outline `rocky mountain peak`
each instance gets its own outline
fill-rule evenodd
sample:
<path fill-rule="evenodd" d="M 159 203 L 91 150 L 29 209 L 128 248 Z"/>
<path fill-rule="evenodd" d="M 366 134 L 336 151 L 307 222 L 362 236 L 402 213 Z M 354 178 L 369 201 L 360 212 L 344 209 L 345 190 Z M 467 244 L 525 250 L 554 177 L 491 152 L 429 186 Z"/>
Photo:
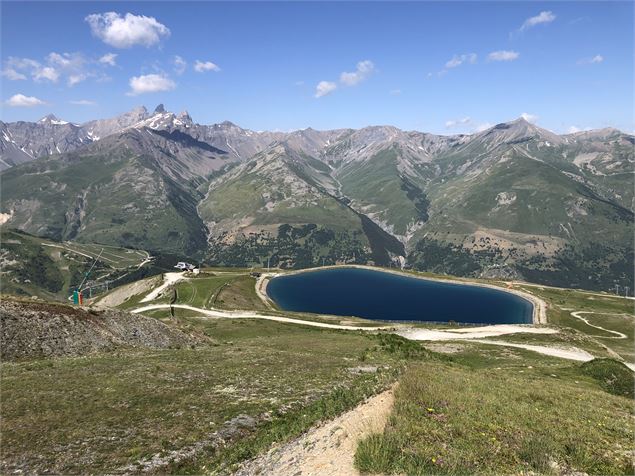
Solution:
<path fill-rule="evenodd" d="M 161 104 L 157 105 L 155 109 L 154 108 L 154 113 L 165 113 L 166 111 L 164 106 L 161 102 Z"/>
<path fill-rule="evenodd" d="M 476 135 L 489 140 L 494 140 L 493 145 L 504 143 L 514 143 L 531 139 L 547 142 L 550 144 L 558 144 L 562 142 L 561 137 L 528 121 L 523 117 L 508 122 L 500 123 Z"/>
<path fill-rule="evenodd" d="M 44 124 L 48 124 L 59 125 L 68 124 L 68 122 L 66 121 L 61 120 L 53 114 L 52 113 L 45 116 L 38 121 L 39 123 Z"/>
<path fill-rule="evenodd" d="M 186 109 L 178 114 L 177 119 L 184 123 L 184 124 L 189 126 L 193 124 L 193 121 L 190 115 Z"/>

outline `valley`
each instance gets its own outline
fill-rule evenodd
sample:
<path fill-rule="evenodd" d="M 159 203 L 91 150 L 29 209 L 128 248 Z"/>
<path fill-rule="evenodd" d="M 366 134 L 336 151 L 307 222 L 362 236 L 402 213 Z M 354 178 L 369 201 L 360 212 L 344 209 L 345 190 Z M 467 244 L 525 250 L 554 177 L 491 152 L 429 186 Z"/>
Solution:
<path fill-rule="evenodd" d="M 264 467 L 287 474 L 294 457 L 302 453 L 306 471 L 345 459 L 351 471 L 416 474 L 421 471 L 543 471 L 548 464 L 590 472 L 628 473 L 631 461 L 627 449 L 635 430 L 632 419 L 633 352 L 632 300 L 605 294 L 514 283 L 513 287 L 545 305 L 547 325 L 471 327 L 448 324 L 378 322 L 351 317 L 284 312 L 262 299 L 260 281 L 270 279 L 266 269 L 202 268 L 198 274 L 164 273 L 125 284 L 88 302 L 87 308 L 3 296 L 0 309 L 3 357 L 0 389 L 5 435 L 1 470 L 105 473 L 250 474 Z M 418 445 L 410 447 L 412 424 L 440 435 L 453 435 L 453 446 L 417 435 Z M 374 418 L 387 418 L 368 431 L 356 429 L 355 417 Z M 457 279 L 462 282 L 507 288 L 506 281 Z M 396 402 L 381 409 L 374 402 L 390 389 Z M 429 279 L 453 279 L 444 276 L 414 273 Z M 459 381 L 473 388 L 470 392 L 458 391 Z M 351 430 L 350 437 L 338 433 L 340 425 Z M 495 449 L 502 458 L 484 458 Z M 593 459 L 582 457 L 592 451 Z"/>

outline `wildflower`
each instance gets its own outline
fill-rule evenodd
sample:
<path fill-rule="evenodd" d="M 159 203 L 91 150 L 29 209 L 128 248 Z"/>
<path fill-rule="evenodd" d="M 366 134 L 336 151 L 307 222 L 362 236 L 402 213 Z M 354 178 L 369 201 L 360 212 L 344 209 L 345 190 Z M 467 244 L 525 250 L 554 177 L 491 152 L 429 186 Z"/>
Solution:
<path fill-rule="evenodd" d="M 434 412 L 434 408 L 427 408 L 427 411 L 431 413 Z"/>

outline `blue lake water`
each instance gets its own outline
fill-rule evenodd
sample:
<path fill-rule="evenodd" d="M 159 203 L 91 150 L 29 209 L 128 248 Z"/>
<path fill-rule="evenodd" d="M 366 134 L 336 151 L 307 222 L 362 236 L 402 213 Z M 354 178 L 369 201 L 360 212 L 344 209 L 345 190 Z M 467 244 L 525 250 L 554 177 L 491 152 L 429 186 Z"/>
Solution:
<path fill-rule="evenodd" d="M 498 324 L 511 323 L 532 323 L 533 304 L 519 296 L 489 288 L 440 282 L 366 269 L 350 268 L 340 268 L 299 273 L 274 278 L 267 284 L 267 293 L 281 309 L 291 311 L 361 317 L 374 320 L 447 322 L 451 320 L 461 323 Z"/>

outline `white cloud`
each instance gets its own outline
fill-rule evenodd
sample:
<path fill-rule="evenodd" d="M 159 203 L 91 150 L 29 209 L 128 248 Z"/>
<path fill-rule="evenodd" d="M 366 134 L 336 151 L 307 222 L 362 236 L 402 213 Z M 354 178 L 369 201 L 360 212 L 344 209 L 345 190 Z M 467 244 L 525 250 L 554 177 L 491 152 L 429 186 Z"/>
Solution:
<path fill-rule="evenodd" d="M 181 56 L 177 55 L 176 54 L 173 59 L 174 70 L 177 75 L 182 75 L 185 71 L 187 67 L 187 63 Z"/>
<path fill-rule="evenodd" d="M 399 89 L 394 89 L 389 91 L 389 94 L 394 96 L 403 94 L 401 93 L 403 92 Z"/>
<path fill-rule="evenodd" d="M 572 125 L 567 129 L 567 133 L 571 134 L 575 134 L 575 133 L 587 131 L 592 130 L 592 128 L 590 127 L 578 127 L 574 125 Z"/>
<path fill-rule="evenodd" d="M 337 89 L 337 84 L 333 82 L 325 81 L 320 81 L 316 87 L 315 97 L 318 98 L 325 96 L 331 93 Z"/>
<path fill-rule="evenodd" d="M 136 45 L 140 45 L 149 47 L 159 43 L 161 39 L 170 35 L 170 30 L 164 25 L 159 22 L 153 17 L 126 13 L 125 16 L 115 12 L 107 12 L 105 13 L 88 15 L 85 20 L 90 26 L 93 35 L 100 39 L 105 43 L 117 48 L 129 48 Z"/>
<path fill-rule="evenodd" d="M 342 85 L 351 87 L 357 85 L 369 77 L 376 71 L 374 63 L 369 60 L 358 61 L 355 72 L 343 72 L 340 74 L 339 81 Z M 322 97 L 331 93 L 337 89 L 337 83 L 332 81 L 320 81 L 316 87 L 315 97 L 318 98 Z"/>
<path fill-rule="evenodd" d="M 111 66 L 116 66 L 116 58 L 118 55 L 114 53 L 108 53 L 99 58 L 99 63 Z"/>
<path fill-rule="evenodd" d="M 55 68 L 51 67 L 41 67 L 33 72 L 33 79 L 38 82 L 40 81 L 47 80 L 53 82 L 57 82 L 59 78 L 60 74 Z"/>
<path fill-rule="evenodd" d="M 72 86 L 91 77 L 98 77 L 99 75 L 94 69 L 95 65 L 108 63 L 114 65 L 115 54 L 108 54 L 98 59 L 90 59 L 79 53 L 64 53 L 50 52 L 42 62 L 28 58 L 10 57 L 5 61 L 3 76 L 13 80 L 25 79 L 29 76 L 36 82 L 50 81 L 56 83 L 61 79 L 65 79 L 68 85 Z"/>
<path fill-rule="evenodd" d="M 87 106 L 91 106 L 96 105 L 96 102 L 88 100 L 72 100 L 68 103 L 75 105 Z"/>
<path fill-rule="evenodd" d="M 489 53 L 487 57 L 488 61 L 512 61 L 517 59 L 520 55 L 518 52 L 510 50 L 500 50 Z"/>
<path fill-rule="evenodd" d="M 466 116 L 466 117 L 454 120 L 449 120 L 445 122 L 445 127 L 448 129 L 463 125 L 467 125 L 472 123 L 472 119 L 468 116 Z"/>
<path fill-rule="evenodd" d="M 20 73 L 14 69 L 9 67 L 9 68 L 4 69 L 2 72 L 2 76 L 6 77 L 8 79 L 13 81 L 20 80 L 25 80 L 27 79 L 26 75 Z"/>
<path fill-rule="evenodd" d="M 5 102 L 8 105 L 14 107 L 32 107 L 46 104 L 45 102 L 35 97 L 31 96 L 26 96 L 22 94 L 16 94 Z"/>
<path fill-rule="evenodd" d="M 5 62 L 5 68 L 2 74 L 12 80 L 26 79 L 28 74 L 36 81 L 48 80 L 54 82 L 58 81 L 59 74 L 55 68 L 47 66 L 44 66 L 39 62 L 29 58 L 9 57 Z"/>
<path fill-rule="evenodd" d="M 220 67 L 219 67 L 214 63 L 210 61 L 202 62 L 204 61 L 196 60 L 194 67 L 195 71 L 200 73 L 208 71 L 212 71 L 216 72 L 220 71 Z"/>
<path fill-rule="evenodd" d="M 73 86 L 81 82 L 94 75 L 95 74 L 88 70 L 88 65 L 89 61 L 80 53 L 64 53 L 60 54 L 52 51 L 47 57 L 47 63 L 52 67 L 54 67 L 59 76 L 66 76 L 68 86 Z"/>
<path fill-rule="evenodd" d="M 578 61 L 578 64 L 597 64 L 603 62 L 604 60 L 603 56 L 599 54 L 589 58 L 584 58 Z"/>
<path fill-rule="evenodd" d="M 472 64 L 476 63 L 477 59 L 477 55 L 474 53 L 466 53 L 468 54 L 455 55 L 445 64 L 445 68 L 449 69 L 457 67 L 465 63 L 469 63 Z"/>
<path fill-rule="evenodd" d="M 475 132 L 482 132 L 494 126 L 492 124 L 488 122 L 487 122 L 478 125 L 474 128 Z"/>
<path fill-rule="evenodd" d="M 535 123 L 538 119 L 539 117 L 536 115 L 531 114 L 524 112 L 519 116 L 526 121 L 531 123 Z"/>
<path fill-rule="evenodd" d="M 141 94 L 173 90 L 176 86 L 176 83 L 166 76 L 161 74 L 149 74 L 130 78 L 129 83 L 131 90 L 126 94 L 130 96 L 135 96 Z"/>
<path fill-rule="evenodd" d="M 73 86 L 87 79 L 89 75 L 81 73 L 80 74 L 76 74 L 72 75 L 69 76 L 67 82 L 69 86 Z"/>
<path fill-rule="evenodd" d="M 544 24 L 553 22 L 557 16 L 550 11 L 541 11 L 538 15 L 528 18 L 522 25 L 519 29 L 520 32 L 526 31 L 528 29 L 540 24 Z"/>
<path fill-rule="evenodd" d="M 357 63 L 356 67 L 356 71 L 352 72 L 342 72 L 340 76 L 340 82 L 347 86 L 354 86 L 366 79 L 375 71 L 375 66 L 373 62 L 369 60 L 365 60 Z"/>

